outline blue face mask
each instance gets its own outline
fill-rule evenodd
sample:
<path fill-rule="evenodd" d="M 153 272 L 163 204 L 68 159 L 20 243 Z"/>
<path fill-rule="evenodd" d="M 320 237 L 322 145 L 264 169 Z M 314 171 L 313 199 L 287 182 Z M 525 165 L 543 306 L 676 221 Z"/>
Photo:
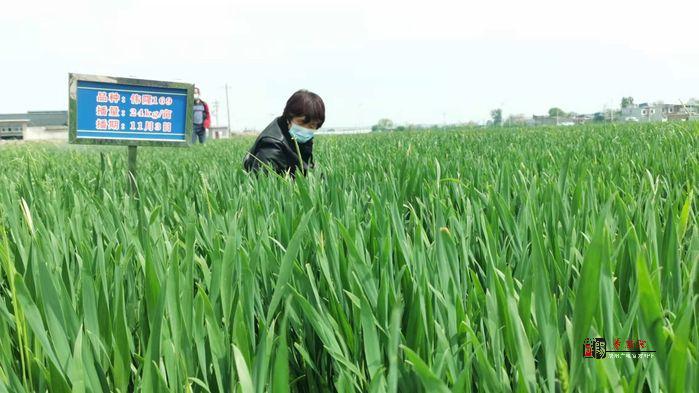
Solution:
<path fill-rule="evenodd" d="M 305 143 L 312 139 L 314 135 L 314 130 L 309 128 L 302 127 L 292 122 L 289 132 L 294 139 L 299 143 Z"/>

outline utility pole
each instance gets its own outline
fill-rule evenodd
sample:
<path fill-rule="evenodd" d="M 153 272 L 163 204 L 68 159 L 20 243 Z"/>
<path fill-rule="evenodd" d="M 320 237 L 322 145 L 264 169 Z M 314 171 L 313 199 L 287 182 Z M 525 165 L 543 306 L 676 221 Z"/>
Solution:
<path fill-rule="evenodd" d="M 500 126 L 501 128 L 504 127 L 504 121 L 502 119 L 504 115 L 503 114 L 504 112 L 502 108 L 504 107 L 504 102 L 501 102 L 500 107 L 500 118 L 501 116 L 500 122 Z"/>
<path fill-rule="evenodd" d="M 357 106 L 357 113 L 355 119 L 355 126 L 359 128 L 361 128 L 363 123 L 362 121 L 363 119 L 363 115 L 362 111 L 363 103 L 359 103 Z"/>
<path fill-rule="evenodd" d="M 614 105 L 612 100 L 612 103 L 610 111 L 611 123 L 615 122 L 614 121 Z"/>
<path fill-rule="evenodd" d="M 228 134 L 229 138 L 231 134 L 230 112 L 229 97 L 228 90 L 229 92 L 229 87 L 227 83 L 225 85 L 226 95 L 227 115 L 227 124 Z"/>
<path fill-rule="evenodd" d="M 216 100 L 214 102 L 214 113 L 216 121 L 216 125 L 217 127 L 220 126 L 219 119 L 219 102 L 220 101 Z"/>

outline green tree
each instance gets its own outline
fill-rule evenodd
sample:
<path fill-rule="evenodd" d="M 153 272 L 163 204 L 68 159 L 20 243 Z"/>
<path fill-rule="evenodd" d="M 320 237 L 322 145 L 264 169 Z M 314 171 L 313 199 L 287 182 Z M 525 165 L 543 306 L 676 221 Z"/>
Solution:
<path fill-rule="evenodd" d="M 497 126 L 501 126 L 502 124 L 502 109 L 498 108 L 498 109 L 491 110 L 491 117 L 494 125 Z"/>
<path fill-rule="evenodd" d="M 548 113 L 550 117 L 565 117 L 566 115 L 566 113 L 561 109 L 557 107 L 552 107 L 554 108 L 549 109 Z"/>
<path fill-rule="evenodd" d="M 634 105 L 634 101 L 633 97 L 629 97 L 623 97 L 621 103 L 621 108 L 624 108 L 631 107 Z"/>
<path fill-rule="evenodd" d="M 391 120 L 386 118 L 383 118 L 378 121 L 376 125 L 372 126 L 372 131 L 384 131 L 391 130 L 394 128 L 394 124 Z"/>

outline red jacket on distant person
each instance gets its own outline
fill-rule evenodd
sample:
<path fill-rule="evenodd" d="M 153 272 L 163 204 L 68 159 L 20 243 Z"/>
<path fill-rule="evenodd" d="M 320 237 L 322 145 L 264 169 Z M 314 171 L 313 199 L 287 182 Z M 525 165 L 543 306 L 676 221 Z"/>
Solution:
<path fill-rule="evenodd" d="M 207 103 L 202 100 L 202 102 L 205 108 L 205 114 L 204 127 L 205 129 L 209 129 L 210 127 L 211 118 L 209 108 Z"/>

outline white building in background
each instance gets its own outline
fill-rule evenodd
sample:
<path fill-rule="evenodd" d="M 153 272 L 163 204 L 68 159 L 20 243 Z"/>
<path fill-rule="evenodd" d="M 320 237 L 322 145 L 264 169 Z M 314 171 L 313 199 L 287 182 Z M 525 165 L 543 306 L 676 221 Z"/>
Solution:
<path fill-rule="evenodd" d="M 68 120 L 67 111 L 31 111 L 21 114 L 0 114 L 0 139 L 48 140 L 63 141 L 68 141 Z"/>
<path fill-rule="evenodd" d="M 226 139 L 231 137 L 228 127 L 222 126 L 211 126 L 207 131 L 207 139 Z"/>
<path fill-rule="evenodd" d="M 5 118 L 0 115 L 0 139 L 23 139 L 26 127 L 30 120 L 19 116 L 16 117 Z"/>
<path fill-rule="evenodd" d="M 646 103 L 643 103 L 638 105 L 631 105 L 621 109 L 621 118 L 625 121 L 663 121 L 665 118 L 661 107 L 656 105 L 650 105 Z"/>
<path fill-rule="evenodd" d="M 638 105 L 632 105 L 621 109 L 621 117 L 623 121 L 646 122 L 677 120 L 694 120 L 699 114 L 699 105 L 690 104 L 692 105 L 668 104 L 661 103 L 651 104 L 643 103 Z"/>

